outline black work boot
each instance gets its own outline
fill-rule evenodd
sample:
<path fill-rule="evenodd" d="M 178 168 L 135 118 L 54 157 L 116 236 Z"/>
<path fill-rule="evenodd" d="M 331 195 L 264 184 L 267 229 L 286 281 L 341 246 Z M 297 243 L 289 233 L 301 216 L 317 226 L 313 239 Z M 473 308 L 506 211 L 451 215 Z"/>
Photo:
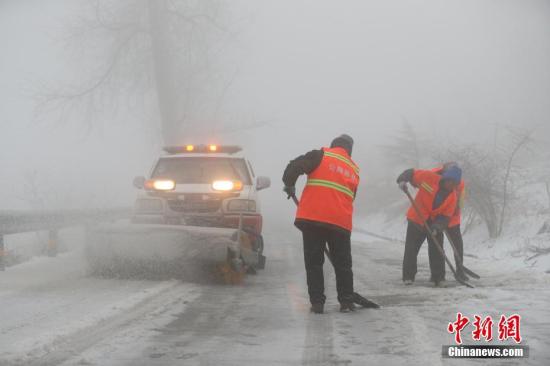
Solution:
<path fill-rule="evenodd" d="M 347 313 L 355 311 L 356 308 L 354 303 L 352 302 L 345 302 L 340 304 L 340 312 L 345 313 Z"/>
<path fill-rule="evenodd" d="M 324 312 L 324 304 L 322 303 L 315 303 L 311 304 L 310 312 L 317 314 L 323 314 Z"/>

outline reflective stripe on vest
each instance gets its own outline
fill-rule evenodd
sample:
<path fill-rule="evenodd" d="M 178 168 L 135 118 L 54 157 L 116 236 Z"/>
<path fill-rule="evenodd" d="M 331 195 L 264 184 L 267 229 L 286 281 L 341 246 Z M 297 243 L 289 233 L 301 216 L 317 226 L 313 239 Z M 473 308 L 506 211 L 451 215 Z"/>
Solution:
<path fill-rule="evenodd" d="M 433 189 L 428 183 L 424 182 L 423 182 L 419 185 L 423 188 L 428 192 L 431 193 L 435 192 L 434 191 Z"/>
<path fill-rule="evenodd" d="M 453 190 L 439 205 L 438 207 L 433 207 L 440 188 L 441 176 L 435 172 L 428 170 L 418 170 L 414 169 L 412 181 L 419 189 L 414 200 L 420 209 L 420 216 L 412 206 L 408 210 L 407 215 L 408 219 L 422 225 L 423 221 L 421 220 L 433 219 L 440 215 L 446 216 L 452 218 L 456 210 L 457 200 L 456 191 Z"/>
<path fill-rule="evenodd" d="M 318 179 L 308 179 L 306 185 L 313 186 L 321 186 L 329 188 L 334 189 L 345 194 L 349 196 L 353 199 L 354 197 L 354 192 L 347 187 L 331 181 Z"/>
<path fill-rule="evenodd" d="M 324 155 L 328 156 L 329 157 L 335 158 L 345 163 L 349 166 L 354 170 L 356 174 L 359 174 L 359 168 L 348 159 L 347 158 L 343 156 L 332 152 L 326 151 L 324 151 Z"/>

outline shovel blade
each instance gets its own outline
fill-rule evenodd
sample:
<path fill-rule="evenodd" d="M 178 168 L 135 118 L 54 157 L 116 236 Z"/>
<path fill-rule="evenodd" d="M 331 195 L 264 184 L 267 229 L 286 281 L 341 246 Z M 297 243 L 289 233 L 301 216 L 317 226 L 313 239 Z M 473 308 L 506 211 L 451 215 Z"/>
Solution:
<path fill-rule="evenodd" d="M 381 307 L 377 304 L 369 300 L 357 293 L 354 293 L 354 303 L 355 303 L 365 308 L 370 308 L 377 309 Z"/>

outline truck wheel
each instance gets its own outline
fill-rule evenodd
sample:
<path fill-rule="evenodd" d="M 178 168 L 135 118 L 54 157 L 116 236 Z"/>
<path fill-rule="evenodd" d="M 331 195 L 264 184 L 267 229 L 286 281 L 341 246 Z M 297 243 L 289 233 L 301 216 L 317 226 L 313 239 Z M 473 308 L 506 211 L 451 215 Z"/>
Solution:
<path fill-rule="evenodd" d="M 264 242 L 263 237 L 264 236 L 258 235 L 256 239 L 257 245 L 258 259 L 258 263 L 256 267 L 256 269 L 265 269 L 266 259 L 267 258 L 263 255 L 264 247 Z"/>

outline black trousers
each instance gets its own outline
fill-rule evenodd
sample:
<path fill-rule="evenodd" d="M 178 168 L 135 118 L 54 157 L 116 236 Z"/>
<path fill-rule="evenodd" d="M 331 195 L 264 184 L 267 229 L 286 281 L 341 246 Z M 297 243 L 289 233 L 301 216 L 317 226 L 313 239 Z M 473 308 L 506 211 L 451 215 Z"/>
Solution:
<path fill-rule="evenodd" d="M 461 232 L 461 228 L 460 225 L 456 225 L 456 226 L 448 228 L 447 232 L 453 243 L 455 245 L 458 256 L 455 253 L 455 264 L 458 276 L 459 275 L 463 274 L 462 267 L 458 264 L 463 262 L 463 240 Z"/>
<path fill-rule="evenodd" d="M 428 239 L 428 251 L 431 274 L 431 281 L 440 281 L 445 279 L 445 260 L 424 228 L 413 222 L 409 221 L 408 224 L 406 238 L 405 249 L 403 261 L 403 280 L 414 280 L 417 272 L 417 257 L 420 249 L 425 240 Z M 443 234 L 439 233 L 436 238 L 440 244 L 443 242 Z"/>
<path fill-rule="evenodd" d="M 353 279 L 352 266 L 351 245 L 350 241 L 351 233 L 325 227 L 311 226 L 301 228 L 303 236 L 304 259 L 307 278 L 308 291 L 311 303 L 325 303 L 323 267 L 325 257 L 324 248 L 328 244 L 335 270 L 338 299 L 340 303 L 353 301 Z"/>

